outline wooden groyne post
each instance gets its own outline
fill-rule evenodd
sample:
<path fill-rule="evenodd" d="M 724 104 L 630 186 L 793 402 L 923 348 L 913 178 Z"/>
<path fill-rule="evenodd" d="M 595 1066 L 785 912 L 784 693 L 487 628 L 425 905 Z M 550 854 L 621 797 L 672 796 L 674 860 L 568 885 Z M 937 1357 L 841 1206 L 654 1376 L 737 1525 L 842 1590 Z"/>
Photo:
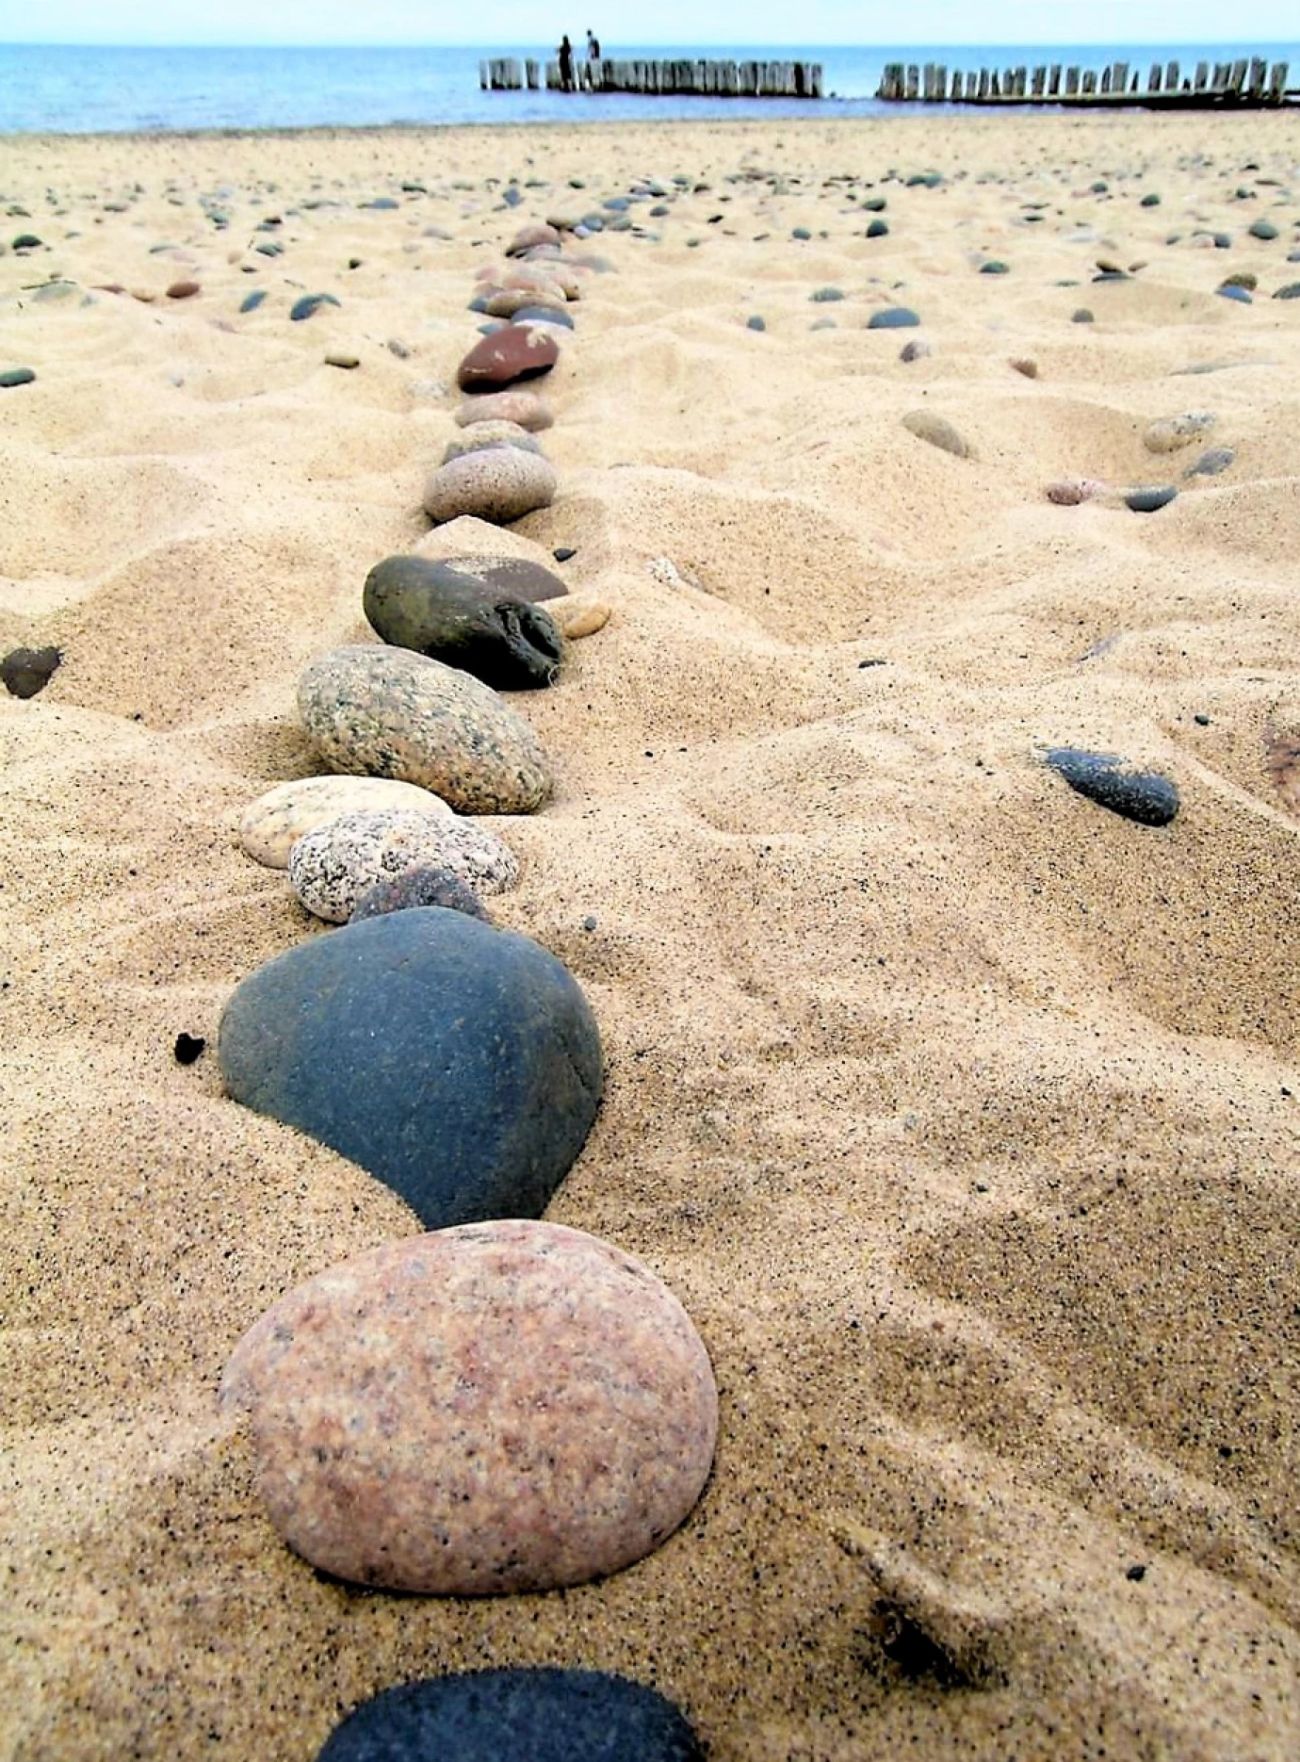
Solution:
<path fill-rule="evenodd" d="M 886 63 L 876 96 L 883 101 L 990 105 L 1055 104 L 1090 106 L 1135 105 L 1150 108 L 1265 108 L 1300 102 L 1300 90 L 1288 87 L 1289 62 L 1269 63 L 1261 56 L 1220 63 L 1198 62 L 1194 75 L 1184 76 L 1178 60 L 1150 64 L 1145 92 L 1141 87 L 1141 74 L 1125 61 L 1116 61 L 1099 70 L 1056 64 L 952 72 L 943 64 Z"/>
<path fill-rule="evenodd" d="M 687 95 L 748 98 L 778 97 L 820 100 L 823 96 L 823 64 L 795 61 L 747 61 L 692 59 L 575 59 L 572 91 L 586 93 L 629 93 L 647 95 Z M 538 87 L 538 62 L 503 58 L 480 62 L 480 87 L 484 90 L 515 90 Z M 563 91 L 558 60 L 545 62 L 544 78 L 547 91 Z"/>

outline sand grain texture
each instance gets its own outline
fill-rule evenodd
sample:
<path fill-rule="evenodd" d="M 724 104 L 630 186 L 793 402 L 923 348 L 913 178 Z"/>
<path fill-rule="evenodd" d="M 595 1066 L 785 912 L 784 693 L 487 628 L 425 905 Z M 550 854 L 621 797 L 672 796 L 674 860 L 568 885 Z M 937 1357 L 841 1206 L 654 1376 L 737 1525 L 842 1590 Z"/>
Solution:
<path fill-rule="evenodd" d="M 6 1526 L 0 1752 L 18 1759 L 308 1758 L 357 1699 L 432 1671 L 537 1662 L 626 1672 L 674 1698 L 723 1762 L 1105 1757 L 1280 1762 L 1300 1749 L 1297 1411 L 1300 833 L 1292 771 L 1267 741 L 1300 729 L 1300 303 L 1272 300 L 1300 211 L 1295 122 L 1272 117 L 917 120 L 5 143 L 4 195 L 49 248 L 0 261 L 0 366 L 33 366 L 36 383 L 0 392 L 0 645 L 61 648 L 64 662 L 38 698 L 0 701 L 6 945 L 0 994 Z M 364 1595 L 317 1577 L 277 1542 L 254 1495 L 248 1439 L 215 1404 L 225 1358 L 270 1302 L 332 1263 L 417 1229 L 403 1205 L 355 1166 L 222 1098 L 212 1044 L 224 999 L 252 968 L 314 933 L 284 882 L 238 849 L 240 815 L 269 785 L 316 769 L 293 709 L 297 675 L 312 656 L 366 638 L 360 588 L 374 562 L 422 545 L 421 485 L 452 437 L 475 271 L 526 222 L 680 173 L 709 189 L 675 198 L 655 240 L 614 233 L 583 246 L 617 271 L 584 276 L 574 335 L 545 384 L 559 494 L 494 547 L 545 562 L 615 611 L 548 692 L 512 699 L 556 763 L 554 800 L 509 829 L 525 878 L 493 911 L 567 961 L 591 998 L 611 1064 L 603 1115 L 548 1214 L 640 1255 L 683 1301 L 710 1349 L 722 1400 L 715 1476 L 683 1530 L 633 1570 L 562 1595 L 464 1603 Z M 1150 423 L 1205 408 L 1236 461 L 1155 515 L 1047 502 L 1052 480 L 1151 481 Z M 1064 744 L 1112 752 L 1177 780 L 1183 808 L 1169 829 L 1137 828 L 1072 793 L 1038 755 Z M 929 406 L 958 426 L 971 458 L 917 443 L 901 418 Z M 152 292 L 34 299 L 29 284 L 54 275 Z M 903 302 L 921 313 L 919 332 L 867 331 L 871 311 Z M 1090 284 L 1097 256 L 1148 263 L 1131 281 Z M 1229 270 L 1258 274 L 1253 306 L 1214 295 Z M 889 236 L 866 240 L 863 195 L 886 194 Z M 486 179 L 540 180 L 512 210 Z M 188 1069 L 171 1052 L 182 1029 L 210 1045 Z M 1194 248 L 1196 227 L 1232 231 L 1232 251 Z M 305 290 L 342 302 L 289 322 Z M 938 190 L 878 180 L 937 167 Z M 269 214 L 283 255 L 251 253 Z M 1277 218 L 1278 243 L 1246 236 L 1258 214 Z"/>

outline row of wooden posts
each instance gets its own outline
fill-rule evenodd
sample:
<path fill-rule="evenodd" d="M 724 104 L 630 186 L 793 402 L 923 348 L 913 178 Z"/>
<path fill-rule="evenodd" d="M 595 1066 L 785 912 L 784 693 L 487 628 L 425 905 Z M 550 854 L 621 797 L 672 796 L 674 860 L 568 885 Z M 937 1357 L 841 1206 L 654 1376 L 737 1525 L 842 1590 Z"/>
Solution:
<path fill-rule="evenodd" d="M 672 60 L 608 59 L 575 59 L 572 87 L 563 87 L 558 60 L 544 63 L 545 88 L 550 91 L 569 90 L 594 93 L 601 92 L 756 97 L 822 98 L 823 94 L 823 65 L 796 61 Z M 499 58 L 480 62 L 480 85 L 483 90 L 539 90 L 544 67 L 537 59 Z"/>
<path fill-rule="evenodd" d="M 881 100 L 987 104 L 1008 103 L 1078 103 L 1097 102 L 1195 106 L 1236 105 L 1255 107 L 1282 104 L 1299 95 L 1288 91 L 1289 63 L 1279 62 L 1270 67 L 1265 58 L 1257 57 L 1221 63 L 1198 62 L 1194 76 L 1183 78 L 1178 60 L 1151 64 L 1145 93 L 1141 89 L 1140 72 L 1119 60 L 1100 71 L 1056 64 L 1028 69 L 1025 65 L 1001 70 L 950 71 L 944 64 L 887 63 L 876 96 Z"/>

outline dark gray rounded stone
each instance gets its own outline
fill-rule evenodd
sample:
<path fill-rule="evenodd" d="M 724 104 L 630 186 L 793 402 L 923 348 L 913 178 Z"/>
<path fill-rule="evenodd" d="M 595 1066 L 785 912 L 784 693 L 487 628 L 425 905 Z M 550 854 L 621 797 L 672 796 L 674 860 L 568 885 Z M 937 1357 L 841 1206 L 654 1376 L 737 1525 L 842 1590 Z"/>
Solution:
<path fill-rule="evenodd" d="M 1072 322 L 1078 324 L 1094 323 L 1094 315 L 1091 309 L 1082 307 L 1075 310 L 1072 316 Z"/>
<path fill-rule="evenodd" d="M 1010 273 L 1010 265 L 1000 260 L 988 260 L 980 266 L 980 273 L 984 275 L 1004 275 Z"/>
<path fill-rule="evenodd" d="M 460 911 L 490 923 L 490 915 L 479 897 L 461 876 L 446 868 L 417 867 L 377 882 L 361 893 L 348 921 L 354 923 L 393 912 L 431 906 Z"/>
<path fill-rule="evenodd" d="M 704 1762 L 704 1751 L 685 1717 L 671 1702 L 651 1688 L 612 1674 L 587 1670 L 515 1667 L 454 1675 L 403 1684 L 362 1703 L 328 1738 L 316 1762 Z"/>
<path fill-rule="evenodd" d="M 524 600 L 536 602 L 565 596 L 571 591 L 563 580 L 542 565 L 523 558 L 495 556 L 458 557 L 443 560 L 445 565 L 464 575 L 473 575 L 488 583 L 494 591 Z"/>
<path fill-rule="evenodd" d="M 870 330 L 919 326 L 921 320 L 916 312 L 906 307 L 892 307 L 873 312 L 866 327 Z"/>
<path fill-rule="evenodd" d="M 1140 486 L 1129 491 L 1124 498 L 1126 506 L 1134 512 L 1147 513 L 1158 511 L 1173 501 L 1178 493 L 1177 488 L 1171 484 L 1161 486 Z"/>
<path fill-rule="evenodd" d="M 750 316 L 746 322 L 747 328 L 753 331 L 762 332 L 766 330 L 766 324 L 764 318 L 760 315 L 755 314 Z"/>
<path fill-rule="evenodd" d="M 238 985 L 221 1018 L 218 1056 L 227 1091 L 237 1102 L 315 1137 L 368 1170 L 402 1197 L 429 1230 L 497 1218 L 538 1218 L 581 1150 L 598 1110 L 603 1084 L 601 1044 L 593 1015 L 579 984 L 561 963 L 529 938 L 495 929 L 460 911 L 425 906 L 375 917 L 303 943 L 263 966 Z"/>
<path fill-rule="evenodd" d="M 384 642 L 413 650 L 468 672 L 499 691 L 549 686 L 556 679 L 563 653 L 563 638 L 549 614 L 526 598 L 502 590 L 476 572 L 416 556 L 400 555 L 386 558 L 372 568 L 364 584 L 363 607 L 366 618 Z"/>
<path fill-rule="evenodd" d="M 0 678 L 10 695 L 22 699 L 28 699 L 38 694 L 45 686 L 61 662 L 61 653 L 55 646 L 39 649 L 19 648 L 9 652 L 0 663 Z"/>
<path fill-rule="evenodd" d="M 864 211 L 875 213 L 883 212 L 887 206 L 887 199 L 880 196 L 864 198 L 861 205 Z"/>
<path fill-rule="evenodd" d="M 1178 812 L 1179 798 L 1177 788 L 1171 780 L 1157 773 L 1134 770 L 1117 756 L 1066 747 L 1050 749 L 1046 755 L 1048 764 L 1062 776 L 1072 789 L 1117 814 L 1143 825 L 1158 827 L 1170 823 Z"/>
<path fill-rule="evenodd" d="M 887 236 L 890 230 L 887 222 L 882 219 L 874 219 L 867 227 L 865 235 L 868 239 Z"/>
<path fill-rule="evenodd" d="M 289 316 L 292 321 L 303 321 L 314 315 L 323 305 L 340 306 L 341 302 L 334 296 L 327 293 L 303 295 L 291 307 Z"/>
<path fill-rule="evenodd" d="M 243 299 L 239 307 L 239 313 L 245 314 L 255 310 L 267 299 L 267 291 L 263 289 L 254 289 Z"/>
<path fill-rule="evenodd" d="M 1249 227 L 1248 231 L 1251 236 L 1258 240 L 1269 242 L 1277 239 L 1279 235 L 1277 226 L 1262 218 L 1257 220 Z"/>
<path fill-rule="evenodd" d="M 1274 299 L 1290 301 L 1288 300 L 1300 299 L 1300 282 L 1295 282 L 1286 285 L 1276 291 L 1273 296 Z"/>
<path fill-rule="evenodd" d="M 3 370 L 0 374 L 0 387 L 7 389 L 33 383 L 36 379 L 35 371 L 27 367 L 19 367 Z"/>

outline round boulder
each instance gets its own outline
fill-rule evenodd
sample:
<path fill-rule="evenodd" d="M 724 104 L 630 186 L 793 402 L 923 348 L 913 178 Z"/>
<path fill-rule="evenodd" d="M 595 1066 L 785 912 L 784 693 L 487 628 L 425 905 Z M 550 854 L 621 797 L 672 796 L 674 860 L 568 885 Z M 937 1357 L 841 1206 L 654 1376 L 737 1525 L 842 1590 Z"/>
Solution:
<path fill-rule="evenodd" d="M 704 1762 L 704 1750 L 681 1712 L 655 1690 L 611 1673 L 549 1667 L 511 1667 L 402 1683 L 361 1704 L 335 1729 L 318 1755 L 317 1762 L 433 1762 L 437 1758 L 466 1762 L 634 1762 Z"/>
<path fill-rule="evenodd" d="M 299 681 L 298 702 L 303 723 L 325 763 L 338 772 L 398 779 L 428 788 L 461 813 L 525 813 L 536 809 L 550 792 L 552 781 L 549 765 L 532 728 L 493 691 L 470 674 L 402 648 L 369 644 L 338 648 L 310 663 Z"/>
<path fill-rule="evenodd" d="M 516 883 L 519 871 L 514 853 L 499 838 L 474 821 L 453 816 L 443 820 L 395 809 L 347 814 L 317 827 L 294 843 L 288 866 L 290 883 L 297 898 L 308 911 L 327 922 L 342 923 L 351 919 L 360 895 L 375 884 L 398 876 L 408 869 L 433 866 L 452 871 L 479 894 L 501 893 Z"/>
<path fill-rule="evenodd" d="M 221 1019 L 219 1057 L 227 1091 L 236 1101 L 325 1143 L 378 1177 L 406 1201 L 428 1229 L 496 1217 L 537 1217 L 579 1153 L 596 1115 L 602 1088 L 601 1048 L 595 1022 L 581 988 L 562 964 L 536 943 L 453 910 L 427 906 L 377 917 L 307 941 L 259 968 L 236 988 Z"/>
<path fill-rule="evenodd" d="M 562 636 L 549 614 L 524 597 L 503 590 L 477 571 L 415 556 L 403 555 L 386 558 L 368 572 L 363 595 L 364 614 L 384 642 L 407 648 L 467 671 L 499 691 L 547 686 L 556 679 L 563 653 Z"/>
<path fill-rule="evenodd" d="M 482 449 L 463 455 L 438 468 L 427 481 L 423 501 L 425 510 L 436 525 L 467 514 L 499 524 L 508 524 L 533 511 L 550 506 L 557 489 L 556 472 L 547 460 L 513 446 Z"/>
<path fill-rule="evenodd" d="M 538 1591 L 573 1585 L 613 1573 L 648 1554 L 680 1525 L 704 1490 L 717 1436 L 717 1393 L 705 1346 L 679 1301 L 644 1264 L 612 1245 L 575 1229 L 517 1218 L 443 1230 L 384 1245 L 313 1277 L 273 1305 L 238 1343 L 223 1380 L 223 1406 L 248 1412 L 259 1488 L 278 1534 L 314 1565 L 346 1580 L 391 1589 L 463 1596 Z M 343 931 L 325 946 L 415 921 L 426 913 L 401 913 Z M 482 940 L 505 937 L 458 914 L 440 913 Z"/>

